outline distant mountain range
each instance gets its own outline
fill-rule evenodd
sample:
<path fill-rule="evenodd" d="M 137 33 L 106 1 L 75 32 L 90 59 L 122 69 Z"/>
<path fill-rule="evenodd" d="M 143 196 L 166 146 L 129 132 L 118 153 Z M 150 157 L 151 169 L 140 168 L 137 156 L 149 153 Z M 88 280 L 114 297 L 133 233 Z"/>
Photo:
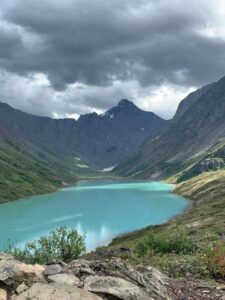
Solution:
<path fill-rule="evenodd" d="M 17 137 L 20 138 L 55 154 L 79 156 L 91 166 L 97 169 L 102 169 L 116 165 L 131 156 L 140 147 L 147 137 L 154 133 L 165 121 L 153 113 L 144 111 L 140 109 L 131 102 L 127 100 L 121 100 L 116 107 L 112 108 L 105 113 L 101 115 L 94 113 L 83 115 L 77 120 L 71 119 L 53 119 L 46 117 L 40 117 L 25 113 L 15 109 L 4 103 L 0 103 L 0 122 Z"/>
<path fill-rule="evenodd" d="M 122 176 L 129 176 L 141 178 L 148 178 L 157 179 L 169 177 L 176 175 L 178 180 L 187 179 L 206 171 L 219 169 L 225 167 L 225 77 L 219 81 L 204 87 L 190 94 L 181 102 L 173 119 L 166 122 L 161 129 L 155 136 L 148 138 L 141 149 L 132 157 L 126 162 L 119 165 L 115 171 Z"/>
<path fill-rule="evenodd" d="M 121 100 L 117 105 L 101 115 L 94 113 L 80 116 L 79 120 L 69 119 L 53 119 L 46 117 L 35 116 L 10 107 L 7 103 L 0 103 L 0 185 L 1 189 L 0 202 L 37 193 L 45 193 L 53 190 L 62 185 L 62 182 L 73 183 L 78 179 L 104 176 L 96 170 L 102 169 L 116 165 L 134 154 L 140 147 L 147 137 L 155 133 L 165 122 L 165 121 L 153 113 L 147 112 L 141 110 L 131 102 L 127 100 Z"/>
<path fill-rule="evenodd" d="M 26 195 L 37 192 L 34 182 L 42 182 L 43 192 L 48 191 L 48 186 L 54 187 L 62 185 L 63 180 L 67 183 L 73 183 L 76 179 L 103 176 L 97 171 L 117 165 L 113 172 L 117 175 L 138 178 L 158 179 L 174 177 L 177 182 L 187 179 L 207 171 L 220 169 L 225 167 L 225 77 L 218 81 L 204 87 L 190 94 L 181 102 L 173 119 L 166 121 L 151 112 L 147 112 L 140 109 L 131 102 L 125 99 L 121 100 L 118 105 L 99 115 L 95 113 L 83 115 L 77 120 L 71 119 L 57 119 L 35 116 L 13 108 L 4 103 L 0 103 L 0 167 L 2 171 L 0 175 L 0 185 L 6 192 L 3 199 L 10 198 L 7 191 L 14 187 L 15 195 Z M 26 186 L 25 191 L 21 192 L 21 187 Z M 49 181 L 50 185 L 44 184 Z"/>

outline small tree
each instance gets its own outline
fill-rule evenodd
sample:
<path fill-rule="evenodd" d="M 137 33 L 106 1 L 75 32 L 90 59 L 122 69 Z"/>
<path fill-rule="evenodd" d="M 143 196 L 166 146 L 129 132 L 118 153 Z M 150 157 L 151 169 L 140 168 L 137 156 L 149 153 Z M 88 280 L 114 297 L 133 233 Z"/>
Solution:
<path fill-rule="evenodd" d="M 65 262 L 68 262 L 74 259 L 77 259 L 80 255 L 86 251 L 85 242 L 85 235 L 79 235 L 77 231 L 73 229 L 68 231 L 66 227 L 61 227 L 51 231 L 50 236 L 42 236 L 39 240 L 26 244 L 24 248 L 22 249 L 9 245 L 6 251 L 11 254 L 17 259 L 24 262 L 29 263 L 34 263 L 45 264 L 49 262 L 57 260 L 61 260 Z"/>

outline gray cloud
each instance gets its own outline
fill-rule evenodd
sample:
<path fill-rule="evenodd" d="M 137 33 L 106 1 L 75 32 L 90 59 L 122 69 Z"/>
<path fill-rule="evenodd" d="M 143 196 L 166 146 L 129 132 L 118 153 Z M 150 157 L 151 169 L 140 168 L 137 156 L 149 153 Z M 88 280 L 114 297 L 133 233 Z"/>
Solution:
<path fill-rule="evenodd" d="M 33 87 L 32 74 L 41 73 L 46 75 L 52 87 L 37 85 L 43 98 L 61 98 L 57 101 L 53 100 L 56 108 L 43 106 L 43 110 L 33 108 L 34 112 L 53 114 L 54 108 L 59 112 L 62 108 L 64 116 L 67 112 L 66 107 L 71 107 L 79 113 L 93 109 L 101 110 L 106 108 L 119 99 L 110 98 L 107 103 L 107 97 L 129 96 L 141 104 L 139 99 L 146 98 L 146 94 L 152 95 L 160 85 L 177 87 L 178 93 L 185 88 L 187 92 L 191 86 L 199 86 L 212 81 L 224 75 L 225 65 L 225 34 L 219 30 L 225 25 L 220 23 L 219 10 L 218 4 L 221 0 L 213 2 L 209 0 L 190 1 L 168 0 L 139 0 L 116 0 L 110 1 L 94 0 L 8 0 L 0 3 L 0 68 L 6 71 L 8 77 L 12 74 L 14 81 L 20 77 L 30 78 L 28 83 Z M 28 102 L 38 98 L 32 92 L 28 96 L 24 91 L 21 95 Z M 83 84 L 83 92 L 70 86 L 77 82 Z M 24 80 L 20 78 L 20 82 L 25 89 Z M 10 93 L 6 92 L 4 96 L 10 99 Z M 169 117 L 166 113 L 162 109 L 162 114 Z M 120 82 L 119 87 L 115 82 Z"/>

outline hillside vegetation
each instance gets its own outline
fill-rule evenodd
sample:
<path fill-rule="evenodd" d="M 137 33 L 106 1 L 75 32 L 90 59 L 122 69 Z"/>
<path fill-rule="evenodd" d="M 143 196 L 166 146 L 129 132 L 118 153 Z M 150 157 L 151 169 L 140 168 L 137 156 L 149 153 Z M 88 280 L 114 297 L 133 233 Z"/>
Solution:
<path fill-rule="evenodd" d="M 124 246 L 130 247 L 137 254 L 128 258 L 135 263 L 143 261 L 154 266 L 158 267 L 172 277 L 189 276 L 203 277 L 219 279 L 225 279 L 225 180 L 225 170 L 218 170 L 220 171 L 207 172 L 176 185 L 174 192 L 193 200 L 193 208 L 188 211 L 183 215 L 177 217 L 165 224 L 157 226 L 152 226 L 114 239 L 110 246 L 112 248 Z"/>
<path fill-rule="evenodd" d="M 46 151 L 38 152 L 36 149 L 27 147 L 24 148 L 17 144 L 8 140 L 0 141 L 0 203 L 21 198 L 32 195 L 52 192 L 66 184 L 75 184 L 76 180 L 91 178 L 97 178 L 102 176 L 103 174 L 92 169 L 81 160 L 81 158 L 68 156 L 61 157 Z"/>
<path fill-rule="evenodd" d="M 40 163 L 40 162 L 30 155 L 30 156 L 26 153 L 24 153 L 17 148 L 10 144 L 6 142 L 0 142 L 0 191 L 1 189 L 0 198 L 0 203 L 19 198 L 39 193 L 46 193 L 51 192 L 57 189 L 61 184 L 61 182 L 53 169 Z"/>
<path fill-rule="evenodd" d="M 202 165 L 196 165 L 197 170 L 192 169 L 190 174 L 184 180 L 207 170 L 207 165 L 209 170 L 214 170 L 223 167 L 225 155 L 223 150 L 223 157 L 220 157 L 222 153 L 214 159 L 207 156 L 218 146 L 225 142 L 225 77 L 211 85 L 197 91 L 191 94 L 185 99 L 181 103 L 173 119 L 167 122 L 161 130 L 154 136 L 149 137 L 144 144 L 136 154 L 136 155 L 118 166 L 115 171 L 118 175 L 139 178 L 163 179 L 171 177 L 179 172 L 191 167 L 200 162 Z M 202 161 L 209 157 L 211 162 Z"/>

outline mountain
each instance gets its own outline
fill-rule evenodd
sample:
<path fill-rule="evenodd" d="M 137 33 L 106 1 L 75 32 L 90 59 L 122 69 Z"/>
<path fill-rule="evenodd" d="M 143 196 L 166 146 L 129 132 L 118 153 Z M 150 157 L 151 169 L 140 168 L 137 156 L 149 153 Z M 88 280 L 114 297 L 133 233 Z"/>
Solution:
<path fill-rule="evenodd" d="M 123 99 L 117 105 L 101 115 L 94 113 L 83 115 L 77 120 L 71 119 L 53 119 L 46 117 L 41 117 L 32 115 L 13 108 L 4 103 L 0 103 L 0 121 L 19 138 L 24 140 L 55 155 L 62 157 L 67 156 L 81 158 L 94 168 L 101 169 L 116 165 L 134 154 L 143 143 L 147 137 L 154 133 L 165 121 L 151 112 L 142 111 L 130 101 Z"/>
<path fill-rule="evenodd" d="M 41 147 L 42 146 L 35 145 L 17 136 L 0 122 L 0 191 L 0 203 L 36 194 L 47 193 L 52 192 L 65 184 L 74 184 L 79 179 L 95 178 L 100 176 L 101 174 L 92 169 L 78 157 L 56 154 Z"/>
<path fill-rule="evenodd" d="M 172 176 L 179 172 L 179 176 L 185 178 L 186 175 L 189 179 L 193 174 L 199 174 L 205 170 L 221 168 L 225 162 L 224 148 L 225 146 L 225 77 L 217 82 L 207 86 L 191 94 L 185 99 L 181 103 L 174 118 L 166 123 L 158 134 L 146 140 L 142 148 L 135 155 L 126 162 L 121 164 L 115 171 L 119 174 L 125 176 L 131 176 L 143 178 L 163 178 Z"/>
<path fill-rule="evenodd" d="M 211 84 L 210 84 L 201 88 L 196 91 L 191 93 L 182 101 L 181 101 L 179 105 L 176 113 L 174 117 L 176 120 L 180 118 L 195 102 L 201 97 L 210 89 L 213 87 L 214 83 L 213 83 Z"/>
<path fill-rule="evenodd" d="M 44 193 L 52 191 L 63 185 L 63 181 L 67 184 L 71 184 L 80 179 L 101 177 L 103 174 L 88 166 L 89 164 L 99 169 L 114 165 L 127 158 L 135 152 L 142 144 L 147 137 L 155 132 L 165 122 L 161 118 L 150 112 L 142 111 L 131 102 L 127 100 L 121 100 L 118 105 L 112 108 L 102 115 L 98 115 L 94 113 L 80 116 L 79 120 L 69 119 L 53 119 L 46 117 L 41 117 L 32 115 L 13 108 L 5 103 L 0 103 L 0 185 L 1 189 L 0 202 L 23 197 L 38 193 Z"/>
<path fill-rule="evenodd" d="M 0 198 L 0 203 L 22 197 L 29 196 L 36 193 L 47 193 L 55 190 L 62 184 L 56 173 L 50 166 L 42 164 L 41 162 L 30 153 L 25 151 L 25 145 L 22 140 L 20 140 L 0 123 L 0 191 L 1 189 Z"/>
<path fill-rule="evenodd" d="M 78 121 L 80 143 L 77 149 L 78 153 L 82 154 L 84 159 L 86 159 L 93 166 L 97 168 L 104 168 L 116 165 L 120 162 L 126 159 L 135 153 L 136 150 L 142 145 L 146 138 L 157 130 L 165 121 L 153 113 L 144 111 L 140 109 L 131 102 L 127 100 L 121 100 L 116 107 L 114 107 L 101 115 L 93 114 L 81 116 Z"/>

